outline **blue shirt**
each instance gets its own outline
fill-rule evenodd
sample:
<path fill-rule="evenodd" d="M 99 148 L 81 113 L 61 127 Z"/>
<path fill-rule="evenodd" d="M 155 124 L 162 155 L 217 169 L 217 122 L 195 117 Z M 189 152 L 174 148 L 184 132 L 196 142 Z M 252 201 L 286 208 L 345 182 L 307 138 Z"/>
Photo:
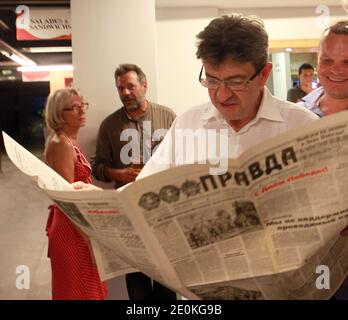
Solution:
<path fill-rule="evenodd" d="M 301 99 L 302 100 L 296 104 L 301 105 L 303 106 L 309 110 L 316 114 L 320 117 L 322 117 L 325 115 L 321 110 L 317 102 L 322 95 L 324 94 L 324 90 L 323 87 L 319 87 L 311 92 Z"/>

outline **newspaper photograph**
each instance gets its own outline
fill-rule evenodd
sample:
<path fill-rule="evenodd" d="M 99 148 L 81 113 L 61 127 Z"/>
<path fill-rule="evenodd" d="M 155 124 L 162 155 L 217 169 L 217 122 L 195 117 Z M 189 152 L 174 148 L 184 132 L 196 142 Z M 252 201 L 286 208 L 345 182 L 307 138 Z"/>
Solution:
<path fill-rule="evenodd" d="M 348 111 L 318 120 L 304 127 L 280 135 L 248 150 L 238 158 L 228 160 L 228 171 L 219 175 L 210 175 L 210 165 L 192 164 L 169 169 L 136 181 L 119 190 L 63 191 L 54 184 L 44 184 L 41 188 L 90 239 L 100 274 L 103 279 L 138 270 L 161 282 L 189 299 L 329 299 L 348 275 L 348 240 L 338 234 L 348 225 Z M 22 169 L 17 157 L 9 157 L 23 172 L 42 180 L 49 179 L 50 172 L 46 171 L 42 162 L 30 173 Z M 4 134 L 5 146 L 19 154 L 23 152 L 14 140 Z M 329 271 L 329 287 L 319 283 L 321 272 Z M 37 161 L 29 158 L 25 161 L 30 167 L 30 161 Z"/>

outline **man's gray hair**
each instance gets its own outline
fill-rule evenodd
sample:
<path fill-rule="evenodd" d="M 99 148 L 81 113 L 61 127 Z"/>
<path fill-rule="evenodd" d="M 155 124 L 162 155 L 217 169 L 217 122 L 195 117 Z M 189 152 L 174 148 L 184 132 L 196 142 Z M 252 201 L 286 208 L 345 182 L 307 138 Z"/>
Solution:
<path fill-rule="evenodd" d="M 114 77 L 116 82 L 117 78 L 131 71 L 134 71 L 137 75 L 139 82 L 144 83 L 146 80 L 146 76 L 140 67 L 134 64 L 120 64 L 116 70 L 115 69 Z"/>

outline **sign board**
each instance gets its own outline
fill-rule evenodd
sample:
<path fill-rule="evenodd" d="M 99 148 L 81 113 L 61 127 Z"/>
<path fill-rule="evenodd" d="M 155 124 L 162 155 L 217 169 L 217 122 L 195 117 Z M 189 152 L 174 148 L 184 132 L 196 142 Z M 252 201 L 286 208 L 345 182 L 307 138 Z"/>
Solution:
<path fill-rule="evenodd" d="M 70 11 L 69 9 L 55 8 L 30 8 L 24 5 L 16 6 L 16 34 L 17 40 L 71 40 L 71 34 Z"/>
<path fill-rule="evenodd" d="M 25 82 L 39 82 L 45 81 L 49 82 L 50 80 L 50 72 L 46 71 L 35 72 L 31 72 L 25 71 L 26 72 L 22 72 L 22 81 Z"/>

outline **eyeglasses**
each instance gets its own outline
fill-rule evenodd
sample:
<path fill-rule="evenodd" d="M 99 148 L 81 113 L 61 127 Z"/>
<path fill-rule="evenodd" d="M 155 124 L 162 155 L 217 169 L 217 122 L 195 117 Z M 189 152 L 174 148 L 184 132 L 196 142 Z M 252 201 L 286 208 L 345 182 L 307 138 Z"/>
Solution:
<path fill-rule="evenodd" d="M 199 75 L 199 82 L 206 88 L 215 90 L 219 88 L 222 82 L 223 82 L 228 89 L 233 90 L 243 90 L 247 89 L 249 85 L 260 73 L 265 66 L 264 64 L 261 68 L 260 68 L 256 70 L 255 74 L 254 74 L 248 79 L 241 80 L 233 79 L 221 80 L 213 78 L 209 78 L 209 77 L 204 79 L 202 78 L 203 68 L 203 64 Z"/>
<path fill-rule="evenodd" d="M 83 108 L 85 111 L 88 110 L 89 106 L 89 103 L 85 102 L 80 103 L 82 104 L 75 104 L 69 108 L 65 108 L 62 110 L 67 111 L 71 111 L 75 113 L 79 113 Z"/>

